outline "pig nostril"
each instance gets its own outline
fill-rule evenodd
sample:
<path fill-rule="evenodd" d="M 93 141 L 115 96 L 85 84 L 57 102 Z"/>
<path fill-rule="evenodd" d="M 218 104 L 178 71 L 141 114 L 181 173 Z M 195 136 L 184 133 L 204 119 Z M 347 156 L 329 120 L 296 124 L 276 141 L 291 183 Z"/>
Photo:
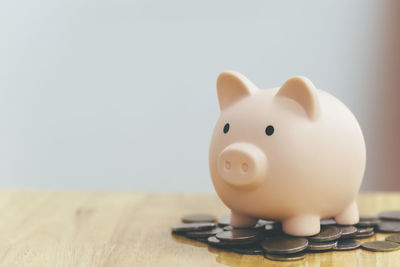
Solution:
<path fill-rule="evenodd" d="M 225 164 L 225 168 L 226 170 L 230 170 L 231 168 L 231 163 L 228 161 L 226 161 Z"/>
<path fill-rule="evenodd" d="M 242 163 L 241 168 L 243 172 L 247 172 L 248 170 L 248 164 L 246 163 Z"/>

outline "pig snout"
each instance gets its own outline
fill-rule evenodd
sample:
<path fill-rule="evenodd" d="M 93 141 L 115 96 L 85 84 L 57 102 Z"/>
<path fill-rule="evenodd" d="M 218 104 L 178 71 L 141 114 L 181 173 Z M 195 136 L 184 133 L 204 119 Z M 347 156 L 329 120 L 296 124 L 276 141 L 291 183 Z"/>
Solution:
<path fill-rule="evenodd" d="M 265 153 L 255 145 L 247 143 L 233 143 L 225 148 L 219 155 L 218 160 L 218 171 L 225 182 L 233 186 L 242 187 L 252 187 L 261 184 L 266 175 L 268 162 Z"/>

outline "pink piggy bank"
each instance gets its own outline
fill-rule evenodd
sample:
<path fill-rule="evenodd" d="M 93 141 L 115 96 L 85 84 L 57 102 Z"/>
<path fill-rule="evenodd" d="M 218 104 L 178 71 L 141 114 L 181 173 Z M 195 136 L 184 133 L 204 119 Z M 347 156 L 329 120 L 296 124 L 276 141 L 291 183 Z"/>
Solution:
<path fill-rule="evenodd" d="M 283 232 L 295 236 L 308 236 L 318 234 L 320 230 L 320 219 L 333 217 L 338 224 L 349 225 L 357 223 L 359 219 L 358 208 L 355 200 L 363 177 L 366 159 L 366 150 L 363 135 L 357 120 L 348 108 L 338 99 L 324 91 L 317 89 L 309 79 L 301 76 L 290 78 L 279 88 L 261 90 L 240 73 L 227 71 L 220 74 L 217 81 L 217 91 L 221 114 L 216 124 L 212 137 L 209 154 L 209 163 L 212 180 L 217 193 L 226 206 L 231 209 L 231 226 L 236 227 L 249 227 L 254 225 L 258 219 L 268 219 L 282 221 Z"/>

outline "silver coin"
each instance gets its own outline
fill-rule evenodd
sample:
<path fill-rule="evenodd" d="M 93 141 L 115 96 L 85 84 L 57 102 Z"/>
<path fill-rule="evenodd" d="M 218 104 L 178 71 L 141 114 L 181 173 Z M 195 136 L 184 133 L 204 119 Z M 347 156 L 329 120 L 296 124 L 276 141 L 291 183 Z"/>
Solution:
<path fill-rule="evenodd" d="M 207 241 L 210 246 L 221 247 L 228 247 L 232 245 L 233 244 L 231 244 L 227 242 L 225 242 L 215 237 L 217 236 L 211 236 L 209 237 L 208 237 Z"/>
<path fill-rule="evenodd" d="M 278 223 L 275 221 L 260 219 L 254 227 L 254 228 L 259 229 L 257 228 L 270 227 L 275 227 Z"/>
<path fill-rule="evenodd" d="M 358 229 L 354 226 L 337 226 L 341 231 L 341 238 L 347 237 L 357 233 Z"/>
<path fill-rule="evenodd" d="M 270 220 L 261 219 L 257 222 L 260 223 L 263 225 L 270 224 L 276 224 L 280 223 L 278 221 Z"/>
<path fill-rule="evenodd" d="M 309 242 L 309 244 L 307 250 L 312 251 L 324 251 L 333 249 L 337 244 L 337 243 L 336 239 L 335 241 L 321 242 Z"/>
<path fill-rule="evenodd" d="M 261 243 L 261 245 L 266 251 L 267 252 L 271 254 L 290 254 L 298 252 L 305 250 L 308 246 L 308 241 L 306 238 L 298 237 L 293 237 L 285 235 L 276 235 L 278 236 L 273 236 L 265 238 Z"/>
<path fill-rule="evenodd" d="M 384 239 L 387 241 L 398 243 L 400 244 L 400 234 L 395 234 L 393 235 L 388 236 Z"/>
<path fill-rule="evenodd" d="M 231 225 L 227 225 L 222 228 L 227 231 L 231 231 L 234 229 L 252 229 L 261 230 L 263 229 L 269 231 L 269 230 L 273 230 L 280 229 L 280 224 L 276 222 L 273 221 L 259 220 L 256 225 L 252 226 L 254 227 L 244 228 L 236 228 Z"/>
<path fill-rule="evenodd" d="M 360 215 L 358 226 L 376 226 L 380 221 L 379 217 L 372 215 Z"/>
<path fill-rule="evenodd" d="M 377 228 L 378 232 L 389 233 L 400 233 L 400 221 L 383 221 L 379 223 Z"/>
<path fill-rule="evenodd" d="M 202 231 L 195 231 L 187 232 L 186 231 L 185 236 L 192 238 L 207 238 L 210 236 L 212 236 L 224 231 L 222 228 L 216 227 L 216 228 L 208 230 Z"/>
<path fill-rule="evenodd" d="M 172 232 L 175 233 L 187 232 L 196 231 L 203 231 L 212 229 L 216 227 L 216 224 L 214 223 L 190 223 L 186 224 L 180 224 L 172 226 Z"/>
<path fill-rule="evenodd" d="M 372 227 L 357 227 L 358 230 L 357 230 L 356 234 L 361 234 L 370 233 L 374 231 L 374 228 Z"/>
<path fill-rule="evenodd" d="M 265 254 L 265 258 L 275 261 L 295 261 L 304 259 L 306 255 L 304 252 L 297 252 L 299 253 L 287 254 L 275 254 L 267 253 Z"/>
<path fill-rule="evenodd" d="M 218 220 L 218 225 L 223 227 L 226 226 L 230 225 L 230 222 L 231 218 L 228 214 L 228 216 L 225 216 L 219 219 Z"/>
<path fill-rule="evenodd" d="M 362 221 L 378 220 L 379 218 L 379 217 L 375 215 L 370 215 L 362 214 L 359 216 L 359 220 Z"/>
<path fill-rule="evenodd" d="M 264 226 L 264 230 L 268 232 L 275 231 L 279 231 L 283 230 L 281 228 L 281 224 L 277 223 L 273 224 L 267 224 Z"/>
<path fill-rule="evenodd" d="M 369 242 L 365 242 L 361 244 L 361 247 L 366 250 L 377 252 L 385 252 L 399 250 L 400 248 L 400 244 L 394 242 L 386 241 L 373 241 Z"/>
<path fill-rule="evenodd" d="M 234 229 L 230 231 L 224 231 L 216 234 L 216 237 L 221 240 L 226 242 L 233 243 L 247 244 L 252 243 L 259 241 L 262 237 L 262 236 L 259 231 L 258 231 L 254 229 Z"/>
<path fill-rule="evenodd" d="M 381 220 L 379 218 L 370 216 L 372 217 L 360 217 L 360 219 L 358 223 L 357 222 L 357 226 L 366 227 L 371 226 L 375 226 L 379 224 Z"/>
<path fill-rule="evenodd" d="M 234 228 L 230 225 L 226 225 L 228 226 L 224 226 L 223 229 L 226 231 L 232 231 Z"/>
<path fill-rule="evenodd" d="M 335 225 L 336 223 L 336 221 L 332 218 L 326 218 L 328 219 L 324 219 L 320 220 L 320 224 L 321 226 L 324 225 Z"/>
<path fill-rule="evenodd" d="M 389 220 L 399 220 L 400 222 L 400 210 L 391 210 L 389 211 L 385 211 L 381 212 L 378 214 L 379 218 Z"/>
<path fill-rule="evenodd" d="M 359 239 L 368 238 L 374 236 L 375 232 L 373 231 L 374 232 L 363 233 L 355 234 L 350 236 L 350 238 L 355 239 Z"/>
<path fill-rule="evenodd" d="M 335 226 L 329 225 L 327 226 L 322 226 L 321 229 L 320 233 L 316 235 L 308 237 L 309 240 L 315 242 L 325 242 L 335 240 L 340 238 L 341 234 L 340 228 L 339 228 Z"/>
<path fill-rule="evenodd" d="M 333 249 L 333 250 L 338 251 L 343 251 L 352 250 L 356 249 L 360 247 L 360 243 L 358 241 L 351 239 L 341 239 L 339 240 L 338 240 L 337 244 Z"/>

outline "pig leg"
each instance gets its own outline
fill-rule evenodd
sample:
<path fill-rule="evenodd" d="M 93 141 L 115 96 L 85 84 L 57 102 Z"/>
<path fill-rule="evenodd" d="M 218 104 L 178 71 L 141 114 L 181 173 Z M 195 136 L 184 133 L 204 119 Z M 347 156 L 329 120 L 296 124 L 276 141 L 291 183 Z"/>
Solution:
<path fill-rule="evenodd" d="M 255 225 L 257 223 L 258 219 L 232 211 L 231 212 L 231 220 L 230 224 L 234 227 L 240 228 L 251 227 Z"/>
<path fill-rule="evenodd" d="M 341 212 L 341 213 L 334 217 L 337 223 L 343 225 L 352 225 L 358 223 L 359 219 L 359 215 L 357 205 L 355 201 L 354 201 Z"/>
<path fill-rule="evenodd" d="M 283 231 L 288 234 L 294 236 L 309 236 L 317 234 L 320 232 L 320 217 L 316 215 L 306 214 L 301 214 L 303 215 L 299 215 L 288 218 L 282 221 L 282 223 Z"/>

